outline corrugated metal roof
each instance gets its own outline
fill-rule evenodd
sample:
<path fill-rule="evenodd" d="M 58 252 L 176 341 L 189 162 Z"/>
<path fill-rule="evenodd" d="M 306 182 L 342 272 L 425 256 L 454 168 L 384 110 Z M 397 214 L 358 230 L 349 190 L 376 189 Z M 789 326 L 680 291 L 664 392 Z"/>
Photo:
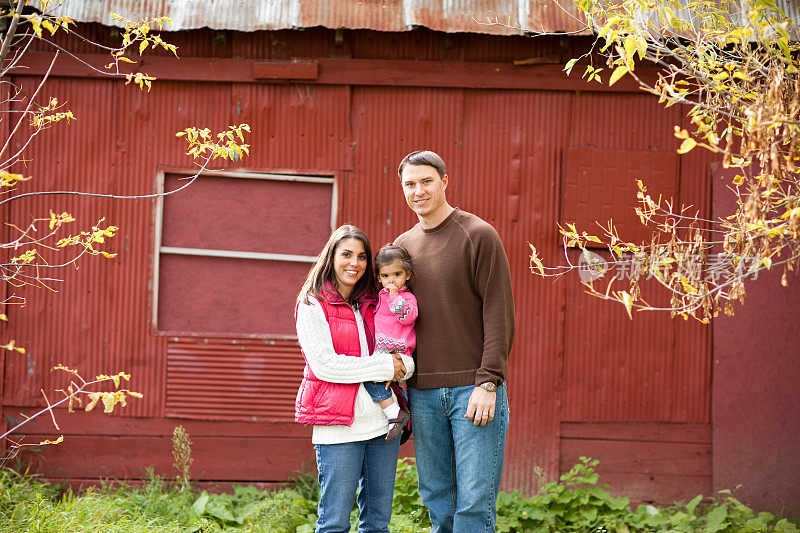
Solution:
<path fill-rule="evenodd" d="M 567 32 L 583 35 L 591 34 L 573 2 L 546 0 L 269 0 L 257 2 L 242 0 L 72 0 L 52 9 L 56 14 L 65 14 L 81 22 L 97 22 L 110 26 L 123 26 L 111 17 L 112 12 L 132 20 L 165 16 L 173 20 L 171 31 L 188 30 L 208 27 L 212 29 L 247 31 L 309 28 L 319 26 L 335 29 L 363 29 L 400 32 L 422 27 L 449 33 L 473 33 L 503 35 Z M 797 0 L 777 0 L 775 4 L 797 23 L 800 19 Z M 681 11 L 681 17 L 691 21 L 693 9 Z M 730 2 L 731 13 L 738 10 L 737 2 Z M 692 0 L 680 0 L 686 5 Z M 490 24 L 491 20 L 502 24 Z"/>
<path fill-rule="evenodd" d="M 525 34 L 524 30 L 486 23 L 491 20 L 537 32 L 555 32 L 566 31 L 586 33 L 573 4 L 539 0 L 273 0 L 257 2 L 241 0 L 72 0 L 52 10 L 58 15 L 67 15 L 80 22 L 97 22 L 111 26 L 121 26 L 121 22 L 110 19 L 111 12 L 133 20 L 163 16 L 173 19 L 172 31 L 205 28 L 246 31 L 309 28 L 319 26 L 335 29 L 366 29 L 382 31 L 407 31 L 419 27 L 451 33 L 460 32 L 505 35 Z"/>

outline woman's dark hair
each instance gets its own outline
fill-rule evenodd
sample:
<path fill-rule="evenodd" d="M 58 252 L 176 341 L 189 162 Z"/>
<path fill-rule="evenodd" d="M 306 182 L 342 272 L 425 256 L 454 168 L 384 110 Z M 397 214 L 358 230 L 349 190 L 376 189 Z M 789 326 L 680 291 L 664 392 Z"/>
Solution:
<path fill-rule="evenodd" d="M 398 170 L 398 175 L 401 179 L 403 170 L 407 165 L 426 165 L 435 167 L 441 179 L 443 179 L 446 173 L 446 168 L 443 159 L 435 152 L 427 150 L 421 150 L 412 152 L 405 156 L 399 165 Z"/>
<path fill-rule="evenodd" d="M 370 244 L 366 234 L 358 228 L 352 225 L 342 225 L 334 231 L 320 253 L 315 264 L 311 269 L 298 295 L 297 303 L 309 304 L 308 296 L 312 295 L 320 301 L 326 300 L 324 288 L 325 282 L 329 281 L 336 288 L 335 274 L 333 268 L 333 261 L 338 245 L 345 239 L 356 239 L 362 242 L 367 259 L 367 264 L 363 275 L 356 283 L 346 302 L 351 305 L 357 306 L 360 299 L 367 293 L 372 291 L 376 284 Z"/>
<path fill-rule="evenodd" d="M 396 262 L 400 263 L 409 275 L 409 278 L 406 283 L 406 287 L 411 290 L 415 279 L 415 275 L 412 261 L 410 255 L 406 249 L 402 246 L 391 243 L 381 248 L 376 255 L 374 259 L 376 280 L 379 284 L 379 269 L 383 266 L 389 265 Z"/>

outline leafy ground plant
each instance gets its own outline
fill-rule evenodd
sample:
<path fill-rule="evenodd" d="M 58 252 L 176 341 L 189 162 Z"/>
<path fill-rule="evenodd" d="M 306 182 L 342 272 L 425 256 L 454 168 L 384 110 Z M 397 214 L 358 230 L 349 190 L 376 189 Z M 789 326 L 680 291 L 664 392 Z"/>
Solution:
<path fill-rule="evenodd" d="M 231 495 L 192 491 L 178 483 L 163 480 L 149 473 L 149 478 L 141 487 L 115 482 L 76 495 L 30 476 L 3 469 L 0 473 L 0 531 L 48 533 L 95 533 L 106 532 L 133 533 L 200 532 L 305 533 L 314 531 L 319 488 L 313 475 L 301 476 L 291 486 L 276 492 L 262 491 L 250 486 L 235 486 Z M 641 505 L 634 511 L 629 508 L 629 499 L 610 496 L 605 486 L 599 486 L 595 460 L 583 459 L 557 482 L 548 483 L 539 494 L 528 499 L 517 492 L 499 494 L 497 532 L 562 532 L 576 531 L 597 533 L 680 532 L 798 532 L 798 522 L 776 517 L 769 513 L 758 513 L 737 500 L 730 491 L 722 491 L 714 498 L 696 497 L 687 503 L 668 507 Z M 413 460 L 404 459 L 399 462 L 392 520 L 389 531 L 404 533 L 431 531 L 427 513 L 416 490 L 417 470 Z M 353 510 L 352 525 L 357 525 L 357 510 Z"/>
<path fill-rule="evenodd" d="M 650 505 L 640 505 L 634 512 L 630 508 L 628 498 L 611 496 L 606 486 L 598 486 L 598 474 L 593 470 L 599 461 L 581 456 L 580 462 L 560 478 L 560 482 L 551 482 L 545 485 L 540 493 L 530 498 L 524 498 L 517 492 L 500 494 L 498 498 L 498 513 L 497 532 L 594 532 L 598 533 L 667 532 L 798 532 L 798 523 L 783 519 L 778 520 L 770 513 L 757 513 L 736 499 L 729 490 L 720 491 L 719 496 L 708 498 L 698 495 L 688 503 L 661 508 Z"/>

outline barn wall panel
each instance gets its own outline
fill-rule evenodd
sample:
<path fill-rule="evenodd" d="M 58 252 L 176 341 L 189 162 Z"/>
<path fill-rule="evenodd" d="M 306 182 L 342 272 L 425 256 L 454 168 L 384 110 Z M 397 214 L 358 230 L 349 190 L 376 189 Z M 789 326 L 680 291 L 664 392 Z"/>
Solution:
<path fill-rule="evenodd" d="M 458 177 L 461 166 L 461 130 L 463 119 L 463 92 L 459 89 L 444 90 L 356 87 L 353 91 L 352 115 L 353 155 L 353 171 L 344 177 L 341 190 L 342 198 L 342 223 L 354 223 L 366 230 L 376 250 L 416 223 L 416 217 L 406 205 L 397 173 L 398 164 L 406 154 L 414 150 L 431 149 L 438 152 L 445 160 L 450 174 Z M 459 197 L 458 187 L 453 187 L 455 198 Z"/>
<path fill-rule="evenodd" d="M 336 177 L 339 223 L 351 222 L 363 228 L 377 248 L 417 222 L 403 198 L 395 168 L 409 151 L 428 147 L 444 155 L 450 177 L 449 201 L 490 221 L 502 236 L 511 264 L 517 314 L 517 335 L 510 361 L 509 395 L 513 406 L 504 487 L 538 488 L 536 466 L 547 480 L 555 478 L 567 457 L 603 452 L 628 470 L 627 486 L 658 487 L 662 477 L 634 480 L 639 475 L 622 451 L 638 438 L 628 435 L 610 452 L 599 437 L 572 437 L 568 446 L 561 442 L 562 422 L 620 422 L 709 423 L 710 339 L 707 329 L 653 315 L 639 315 L 632 323 L 623 310 L 588 298 L 574 277 L 555 283 L 529 275 L 527 242 L 535 243 L 547 262 L 560 262 L 563 253 L 554 223 L 560 217 L 565 158 L 571 148 L 666 153 L 676 148 L 671 128 L 681 120 L 677 109 L 664 111 L 651 97 L 628 93 L 486 90 L 275 84 L 158 82 L 148 95 L 110 81 L 51 80 L 53 94 L 62 95 L 88 128 L 52 129 L 36 141 L 37 156 L 29 170 L 45 179 L 36 185 L 129 194 L 153 193 L 158 172 L 192 169 L 183 144 L 173 133 L 193 125 L 218 130 L 242 121 L 251 124 L 251 157 L 236 163 L 215 162 L 211 168 L 254 171 L 290 171 Z M 154 201 L 113 201 L 53 197 L 15 205 L 12 215 L 72 210 L 89 224 L 104 216 L 122 229 L 107 247 L 118 259 L 85 261 L 56 294 L 39 288 L 27 307 L 12 314 L 9 334 L 31 349 L 26 356 L 6 355 L 3 404 L 29 408 L 43 402 L 33 391 L 58 389 L 64 383 L 47 372 L 54 362 L 68 362 L 86 374 L 124 370 L 134 374 L 130 387 L 146 393 L 144 400 L 134 401 L 103 432 L 91 425 L 71 430 L 89 449 L 140 442 L 154 453 L 168 453 L 169 423 L 191 424 L 207 457 L 226 448 L 228 439 L 245 434 L 253 446 L 239 450 L 248 457 L 285 438 L 280 468 L 296 468 L 307 456 L 286 456 L 290 447 L 311 446 L 307 428 L 262 421 L 291 419 L 292 379 L 298 380 L 302 358 L 294 345 L 261 336 L 160 335 L 152 328 Z M 450 42 L 433 33 L 347 35 L 340 51 L 328 30 L 288 31 L 272 34 L 228 35 L 247 54 L 281 57 L 324 55 L 391 56 L 395 39 L 403 42 L 397 57 L 412 57 L 415 49 L 428 59 L 506 60 L 556 52 L 554 44 L 542 40 L 526 41 L 518 51 L 504 41 L 483 49 L 454 34 Z M 709 159 L 693 156 L 681 162 L 679 196 L 707 206 L 708 190 L 690 177 L 703 174 Z M 78 456 L 56 455 L 43 469 L 61 468 L 59 476 L 89 477 L 90 473 L 56 465 Z M 268 471 L 223 473 L 216 465 L 201 470 L 220 479 L 266 476 Z M 103 469 L 126 474 L 119 459 L 107 454 Z M 197 54 L 214 55 L 206 48 L 197 43 Z M 94 146 L 97 157 L 86 157 L 86 146 Z M 670 441 L 656 430 L 653 442 Z M 29 434 L 44 435 L 49 430 L 36 427 Z M 199 32 L 196 39 L 208 39 L 210 32 Z"/>
<path fill-rule="evenodd" d="M 678 107 L 664 109 L 657 99 L 647 95 L 626 93 L 622 94 L 608 94 L 586 91 L 574 95 L 570 131 L 570 147 L 588 147 L 615 150 L 639 150 L 670 151 L 677 149 L 676 140 L 673 134 L 674 125 L 680 124 L 682 112 Z"/>
<path fill-rule="evenodd" d="M 159 169 L 169 166 L 191 168 L 195 165 L 185 154 L 186 146 L 183 140 L 175 137 L 175 133 L 191 126 L 219 131 L 231 124 L 230 91 L 230 86 L 225 84 L 212 84 L 201 92 L 189 90 L 190 84 L 175 82 L 156 83 L 149 95 L 140 91 L 119 90 L 119 110 L 127 110 L 120 118 L 115 138 L 120 147 L 116 151 L 115 170 L 119 178 L 122 194 L 152 194 L 156 189 L 156 176 Z M 146 411 L 123 411 L 128 416 L 156 416 L 163 412 L 165 370 L 165 352 L 151 348 L 162 341 L 153 336 L 149 326 L 153 310 L 152 299 L 154 212 L 155 203 L 152 199 L 117 203 L 120 209 L 120 226 L 125 230 L 126 246 L 117 264 L 121 272 L 140 273 L 135 276 L 117 275 L 108 295 L 114 303 L 113 312 L 115 316 L 124 317 L 127 322 L 118 327 L 109 342 L 121 346 L 135 346 L 137 350 L 135 377 L 146 380 L 139 386 L 146 394 Z M 149 349 L 157 355 L 154 359 L 142 358 L 139 354 Z M 131 299 L 131 305 L 119 299 L 119 294 Z M 221 168 L 221 162 L 213 162 L 209 168 Z"/>
<path fill-rule="evenodd" d="M 586 454 L 599 461 L 595 468 L 599 475 L 599 483 L 608 485 L 608 490 L 613 494 L 630 498 L 633 504 L 650 503 L 670 504 L 678 500 L 686 500 L 698 494 L 708 494 L 711 488 L 711 424 L 635 423 L 577 423 L 563 422 L 561 428 L 560 451 L 560 473 L 566 473 Z"/>
<path fill-rule="evenodd" d="M 637 180 L 648 179 L 649 189 L 654 189 L 668 198 L 677 198 L 679 178 L 678 167 L 678 155 L 673 152 L 633 151 L 581 148 L 571 148 L 564 153 L 565 163 L 562 197 L 561 225 L 565 227 L 568 222 L 592 235 L 603 235 L 603 230 L 598 226 L 597 221 L 607 227 L 607 221 L 612 221 L 619 235 L 625 235 L 626 241 L 636 243 L 649 242 L 653 226 L 643 226 L 634 209 L 639 206 Z M 602 244 L 589 242 L 587 246 L 604 249 Z"/>
<path fill-rule="evenodd" d="M 672 320 L 665 314 L 637 313 L 631 321 L 622 307 L 587 297 L 577 275 L 565 280 L 567 299 L 563 421 L 652 421 L 710 423 L 709 328 L 694 323 Z M 682 124 L 681 112 L 678 108 L 662 109 L 656 100 L 643 95 L 582 93 L 574 97 L 570 144 L 572 148 L 565 154 L 624 151 L 641 154 L 641 160 L 651 160 L 678 149 L 672 128 Z M 697 156 L 691 159 L 680 158 L 672 180 L 667 176 L 650 176 L 644 164 L 640 177 L 653 197 L 663 196 L 676 204 L 691 203 L 707 213 L 710 199 L 708 191 L 708 157 Z M 668 303 L 663 292 L 653 280 L 645 280 L 641 287 L 644 299 L 655 305 Z M 620 221 L 614 208 L 598 206 L 585 215 L 606 225 L 610 218 Z M 618 267 L 608 274 L 617 277 L 614 290 L 625 288 L 631 276 L 630 269 Z M 620 238 L 627 240 L 644 235 L 642 228 L 633 227 L 633 231 L 620 231 Z M 600 178 L 604 171 L 589 164 L 585 170 L 596 175 L 591 183 L 607 182 Z M 577 229 L 596 234 L 601 230 L 595 226 Z M 594 282 L 604 291 L 609 277 Z M 564 171 L 568 170 L 573 161 L 564 161 Z M 576 251 L 570 258 L 577 263 L 579 257 Z M 645 118 L 629 121 L 632 116 Z M 608 197 L 611 203 L 621 200 Z"/>
<path fill-rule="evenodd" d="M 231 103 L 235 112 L 230 119 L 238 123 L 249 123 L 253 130 L 248 139 L 251 155 L 243 163 L 250 168 L 305 170 L 330 170 L 347 168 L 350 139 L 348 133 L 348 115 L 350 107 L 350 88 L 345 86 L 284 85 L 234 84 L 232 91 Z"/>
<path fill-rule="evenodd" d="M 712 328 L 694 321 L 685 322 L 677 319 L 673 324 L 676 332 L 674 383 L 681 385 L 674 396 L 672 422 L 711 421 L 712 415 Z M 680 189 L 679 196 L 686 215 L 703 219 L 713 219 L 712 204 L 712 166 L 718 159 L 709 151 L 696 149 L 680 157 Z M 690 118 L 681 117 L 681 128 L 690 128 Z M 677 149 L 681 140 L 675 139 L 673 147 Z M 708 227 L 707 223 L 700 227 Z"/>
<path fill-rule="evenodd" d="M 113 262 L 100 257 L 82 261 L 78 270 L 68 267 L 52 271 L 46 268 L 40 271 L 41 277 L 51 279 L 35 286 L 11 291 L 27 300 L 25 307 L 15 306 L 8 308 L 9 324 L 8 335 L 27 350 L 25 354 L 6 358 L 4 402 L 22 405 L 40 405 L 44 403 L 40 390 L 52 391 L 69 383 L 63 374 L 49 372 L 54 365 L 67 362 L 89 379 L 106 367 L 109 373 L 123 370 L 123 355 L 107 346 L 105 341 L 109 303 L 104 297 L 113 271 Z M 87 129 L 63 122 L 50 128 L 34 139 L 27 153 L 42 154 L 26 164 L 24 174 L 36 178 L 25 185 L 24 192 L 35 190 L 78 190 L 98 192 L 113 181 L 109 175 L 114 151 L 114 117 L 112 112 L 115 90 L 110 82 L 88 82 L 79 92 L 74 83 L 63 79 L 52 79 L 42 88 L 42 94 L 58 95 L 60 102 L 80 120 L 93 125 Z M 103 217 L 107 217 L 106 224 L 114 224 L 114 207 L 109 200 L 79 199 L 69 196 L 27 197 L 10 204 L 9 220 L 24 228 L 35 218 L 48 218 L 51 210 L 56 213 L 68 211 L 79 220 L 65 226 L 61 236 L 73 235 L 89 229 Z M 44 258 L 49 264 L 59 264 L 76 255 L 77 248 L 68 249 L 59 254 L 39 247 Z M 35 78 L 17 79 L 30 95 L 41 80 Z M 111 252 L 119 251 L 119 238 L 104 248 Z M 96 155 L 87 158 L 89 149 Z M 89 105 L 100 101 L 106 105 Z"/>
<path fill-rule="evenodd" d="M 504 478 L 507 487 L 519 487 L 532 492 L 537 489 L 540 478 L 532 473 L 538 469 L 550 479 L 557 474 L 557 451 L 554 437 L 557 433 L 560 417 L 557 385 L 561 371 L 563 287 L 534 278 L 529 274 L 528 241 L 533 242 L 551 258 L 557 253 L 556 241 L 548 230 L 558 211 L 558 183 L 546 177 L 556 175 L 560 164 L 559 149 L 567 139 L 566 125 L 569 116 L 570 96 L 561 92 L 491 91 L 472 90 L 465 93 L 464 145 L 462 169 L 452 180 L 448 188 L 448 200 L 452 188 L 458 206 L 477 214 L 492 224 L 501 236 L 509 259 L 514 290 L 516 317 L 516 332 L 513 350 L 509 360 L 509 394 L 512 410 L 506 455 L 507 461 Z"/>

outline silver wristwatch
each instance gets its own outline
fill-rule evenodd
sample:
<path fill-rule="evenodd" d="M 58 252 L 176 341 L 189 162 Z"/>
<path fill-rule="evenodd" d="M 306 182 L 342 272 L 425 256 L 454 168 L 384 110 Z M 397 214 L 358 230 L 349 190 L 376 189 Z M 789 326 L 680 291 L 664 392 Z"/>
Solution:
<path fill-rule="evenodd" d="M 497 386 L 494 383 L 490 382 L 486 382 L 479 385 L 480 387 L 489 392 L 494 392 L 497 390 Z"/>

